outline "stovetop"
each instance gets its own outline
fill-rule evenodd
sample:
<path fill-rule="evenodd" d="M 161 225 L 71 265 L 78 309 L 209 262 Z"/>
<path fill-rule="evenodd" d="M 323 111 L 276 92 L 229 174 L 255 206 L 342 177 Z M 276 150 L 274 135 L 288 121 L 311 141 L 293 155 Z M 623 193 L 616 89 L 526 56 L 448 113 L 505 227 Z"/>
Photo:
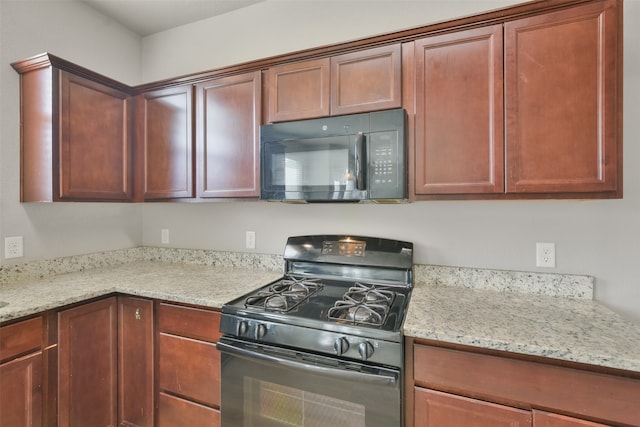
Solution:
<path fill-rule="evenodd" d="M 313 278 L 304 278 L 288 275 L 223 306 L 223 314 L 230 314 L 258 320 L 266 320 L 298 325 L 304 327 L 350 332 L 354 329 L 363 329 L 360 335 L 370 334 L 381 337 L 385 332 L 397 332 L 401 328 L 408 298 L 410 294 L 410 288 L 386 284 L 360 281 Z M 299 282 L 308 284 L 308 292 L 297 291 Z"/>

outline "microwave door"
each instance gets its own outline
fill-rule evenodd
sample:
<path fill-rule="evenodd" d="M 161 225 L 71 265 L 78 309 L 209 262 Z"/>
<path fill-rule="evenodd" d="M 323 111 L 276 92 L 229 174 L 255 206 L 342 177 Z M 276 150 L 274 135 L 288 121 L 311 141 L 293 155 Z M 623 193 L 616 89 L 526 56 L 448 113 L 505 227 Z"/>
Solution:
<path fill-rule="evenodd" d="M 362 147 L 364 139 L 358 135 L 340 135 L 318 138 L 300 139 L 272 142 L 266 142 L 263 146 L 263 156 L 264 160 L 262 197 L 267 199 L 318 201 L 344 201 L 358 196 L 358 172 L 360 172 L 360 186 L 364 181 L 366 166 L 366 159 L 362 159 L 363 152 L 366 156 L 366 147 Z M 358 159 L 361 163 L 358 167 Z"/>

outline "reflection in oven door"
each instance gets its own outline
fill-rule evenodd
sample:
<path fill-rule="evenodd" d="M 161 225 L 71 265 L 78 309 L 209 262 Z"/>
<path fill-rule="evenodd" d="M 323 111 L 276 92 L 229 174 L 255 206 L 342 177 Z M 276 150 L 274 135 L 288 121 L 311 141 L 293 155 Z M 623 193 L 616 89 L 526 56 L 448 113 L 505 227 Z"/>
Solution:
<path fill-rule="evenodd" d="M 399 370 L 377 367 L 248 342 L 224 337 L 217 345 L 222 354 L 222 394 L 221 411 L 222 427 L 391 427 L 401 427 L 401 408 L 400 400 L 401 380 Z"/>

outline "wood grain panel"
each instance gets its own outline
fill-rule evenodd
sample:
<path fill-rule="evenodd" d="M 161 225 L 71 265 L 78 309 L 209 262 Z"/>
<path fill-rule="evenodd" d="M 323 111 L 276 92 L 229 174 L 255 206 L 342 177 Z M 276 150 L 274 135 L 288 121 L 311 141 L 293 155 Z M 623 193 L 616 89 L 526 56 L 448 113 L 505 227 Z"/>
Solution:
<path fill-rule="evenodd" d="M 414 369 L 415 385 L 523 408 L 538 408 L 573 416 L 598 420 L 609 420 L 613 423 L 636 425 L 640 417 L 640 380 L 527 361 L 422 345 L 414 345 Z"/>
<path fill-rule="evenodd" d="M 177 198 L 189 198 L 194 196 L 193 139 L 194 128 L 192 114 L 193 86 L 180 86 L 175 88 L 165 89 L 139 95 L 135 98 L 136 106 L 136 191 L 140 199 L 153 200 Z"/>
<path fill-rule="evenodd" d="M 9 427 L 13 426 L 20 427 L 38 426 L 42 425 L 42 352 L 38 352 L 28 356 L 0 365 L 0 425 Z"/>
<path fill-rule="evenodd" d="M 43 337 L 43 321 L 42 317 L 38 317 L 18 322 L 0 328 L 0 361 L 8 359 L 27 352 L 31 350 L 35 350 L 42 347 Z"/>
<path fill-rule="evenodd" d="M 159 331 L 167 333 L 210 342 L 214 343 L 218 341 L 221 335 L 219 330 L 220 324 L 220 313 L 215 311 L 193 307 L 183 306 L 167 303 L 159 303 L 157 316 Z"/>
<path fill-rule="evenodd" d="M 159 389 L 191 400 L 205 405 L 219 407 L 220 403 L 220 355 L 214 344 L 166 334 L 161 332 L 158 336 L 159 344 Z"/>
<path fill-rule="evenodd" d="M 532 412 L 509 407 L 431 390 L 415 388 L 415 427 L 455 427 L 462 426 L 485 427 L 532 427 Z"/>
<path fill-rule="evenodd" d="M 59 377 L 58 388 L 58 418 L 60 426 L 117 426 L 117 358 L 117 307 L 115 297 L 96 301 L 62 311 L 58 314 L 59 336 L 58 352 L 59 356 L 58 373 Z"/>
<path fill-rule="evenodd" d="M 618 131 L 617 42 L 617 5 L 615 1 L 593 3 L 553 13 L 521 19 L 505 23 L 506 90 L 507 192 L 534 192 L 545 193 L 564 192 L 616 191 L 618 187 Z"/>
<path fill-rule="evenodd" d="M 220 412 L 214 409 L 170 395 L 160 392 L 158 412 L 158 427 L 194 426 L 211 427 L 220 427 Z"/>
<path fill-rule="evenodd" d="M 225 197 L 259 197 L 259 129 L 261 118 L 260 110 L 261 102 L 261 73 L 257 71 L 237 76 L 233 76 L 200 83 L 196 86 L 197 96 L 197 174 L 198 178 L 197 195 L 202 198 Z"/>
<path fill-rule="evenodd" d="M 66 72 L 60 72 L 60 98 L 58 107 L 61 111 L 60 124 L 59 170 L 60 176 L 60 199 L 79 200 L 85 199 L 106 200 L 128 200 L 132 198 L 131 167 L 131 122 L 130 99 L 127 93 L 116 90 Z"/>
<path fill-rule="evenodd" d="M 153 301 L 134 297 L 118 296 L 118 391 L 118 405 L 119 421 L 122 425 L 132 427 L 154 427 L 154 356 Z"/>
<path fill-rule="evenodd" d="M 330 115 L 330 58 L 322 58 L 271 67 L 268 71 L 269 103 L 269 121 L 273 122 L 304 119 Z"/>
<path fill-rule="evenodd" d="M 400 108 L 402 100 L 401 48 L 399 44 L 395 44 L 331 57 L 331 115 L 348 114 L 385 109 Z"/>
<path fill-rule="evenodd" d="M 464 31 L 422 39 L 415 42 L 416 91 L 415 147 L 414 180 L 414 187 L 416 195 L 435 194 L 503 193 L 504 189 L 503 77 L 503 62 L 502 25 Z"/>

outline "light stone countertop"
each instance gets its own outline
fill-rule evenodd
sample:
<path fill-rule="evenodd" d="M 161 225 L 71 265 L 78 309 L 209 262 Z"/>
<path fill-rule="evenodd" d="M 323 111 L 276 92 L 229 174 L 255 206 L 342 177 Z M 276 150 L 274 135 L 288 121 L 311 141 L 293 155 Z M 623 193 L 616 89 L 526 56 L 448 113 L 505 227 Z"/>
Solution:
<path fill-rule="evenodd" d="M 414 288 L 404 326 L 405 336 L 505 351 L 640 372 L 640 326 L 627 320 L 592 299 L 594 280 L 588 276 L 579 276 L 416 265 Z M 131 295 L 219 308 L 226 303 L 276 279 L 283 274 L 281 256 L 158 248 L 135 248 L 124 250 L 11 266 L 0 266 L 0 300 L 10 304 L 0 308 L 0 323 L 116 292 Z"/>
<path fill-rule="evenodd" d="M 417 281 L 414 286 L 409 309 L 404 324 L 404 335 L 413 337 L 550 358 L 640 372 L 640 326 L 626 319 L 599 303 L 590 299 L 566 298 L 552 296 L 438 285 L 429 282 Z"/>
<path fill-rule="evenodd" d="M 238 267 L 216 267 L 201 265 L 147 261 L 136 261 L 126 264 L 96 268 L 89 270 L 0 285 L 0 301 L 9 302 L 7 306 L 0 308 L 0 322 L 8 321 L 40 312 L 116 292 L 131 295 L 199 305 L 214 308 L 221 308 L 223 304 L 274 280 L 283 274 L 278 272 Z"/>

